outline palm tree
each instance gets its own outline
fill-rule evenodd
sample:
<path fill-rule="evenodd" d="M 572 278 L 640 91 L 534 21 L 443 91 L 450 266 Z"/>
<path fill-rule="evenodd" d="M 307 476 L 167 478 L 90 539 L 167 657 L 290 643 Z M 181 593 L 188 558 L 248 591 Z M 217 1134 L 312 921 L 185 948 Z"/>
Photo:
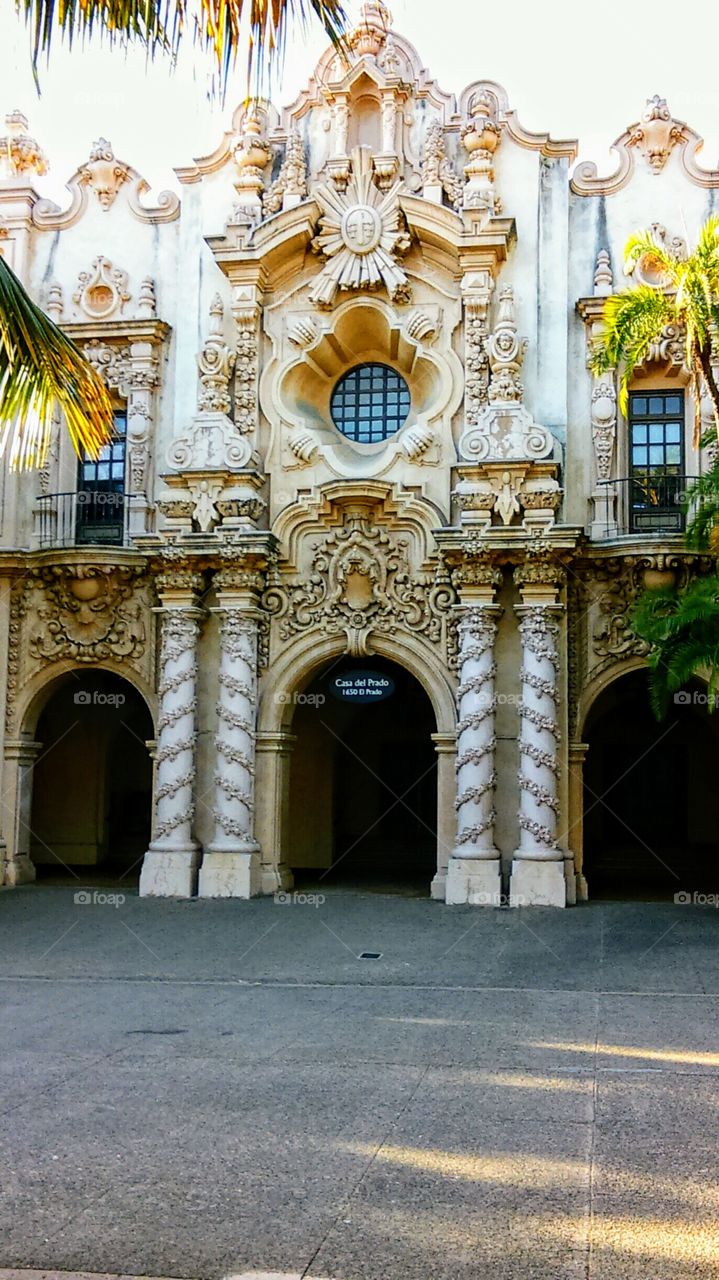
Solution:
<path fill-rule="evenodd" d="M 186 34 L 211 57 L 215 73 L 214 88 L 223 96 L 238 54 L 246 48 L 248 85 L 259 86 L 266 71 L 282 55 L 291 23 L 318 20 L 335 46 L 342 47 L 346 18 L 341 0 L 196 0 L 191 8 L 187 0 L 62 0 L 16 0 L 16 10 L 24 15 L 33 32 L 33 65 L 37 79 L 40 56 L 49 56 L 56 35 L 69 43 L 94 34 L 116 45 L 141 44 L 151 57 L 165 52 L 173 61 Z M 47 455 L 53 423 L 58 410 L 63 413 L 75 451 L 95 456 L 112 433 L 112 407 L 106 385 L 78 349 L 30 298 L 0 253 L 0 453 L 10 444 L 11 467 L 25 471 L 43 465 Z"/>
<path fill-rule="evenodd" d="M 672 698 L 701 668 L 709 673 L 709 706 L 712 711 L 717 707 L 719 684 L 719 578 L 712 574 L 694 581 L 681 591 L 670 588 L 646 591 L 638 600 L 631 614 L 631 624 L 634 632 L 651 645 L 647 660 L 650 668 L 650 699 L 657 718 L 661 720 L 666 714 Z"/>
<path fill-rule="evenodd" d="M 620 408 L 626 413 L 630 380 L 668 324 L 684 332 L 688 368 L 696 404 L 694 445 L 719 441 L 719 392 L 712 364 L 715 336 L 719 331 L 719 217 L 713 215 L 702 227 L 695 250 L 684 259 L 672 254 L 647 231 L 631 236 L 625 249 L 627 265 L 635 265 L 641 258 L 660 282 L 655 288 L 643 283 L 606 299 L 602 330 L 592 356 L 592 370 L 597 374 L 620 368 Z M 719 675 L 719 578 L 715 573 L 692 582 L 682 589 L 647 590 L 637 601 L 630 618 L 634 632 L 649 644 L 650 698 L 657 718 L 665 717 L 672 698 L 700 668 L 709 672 L 709 705 L 712 710 L 718 705 Z M 692 487 L 686 503 L 691 513 L 686 535 L 688 545 L 719 555 L 719 459 Z M 710 397 L 715 427 L 700 440 L 699 402 L 703 393 Z"/>
<path fill-rule="evenodd" d="M 592 369 L 597 375 L 616 368 L 621 369 L 619 403 L 623 413 L 627 410 L 628 387 L 635 370 L 646 358 L 651 348 L 668 325 L 678 326 L 685 336 L 686 360 L 697 405 L 703 390 L 708 394 L 713 410 L 716 433 L 719 440 L 719 391 L 712 367 L 713 339 L 719 328 L 719 216 L 713 215 L 702 227 L 695 250 L 685 258 L 680 258 L 658 243 L 649 230 L 630 236 L 625 251 L 627 264 L 635 264 L 641 259 L 654 270 L 662 284 L 655 287 L 644 284 L 629 288 L 608 298 L 604 307 L 603 326 L 593 353 Z M 695 416 L 695 448 L 699 442 L 700 416 L 698 410 Z"/>

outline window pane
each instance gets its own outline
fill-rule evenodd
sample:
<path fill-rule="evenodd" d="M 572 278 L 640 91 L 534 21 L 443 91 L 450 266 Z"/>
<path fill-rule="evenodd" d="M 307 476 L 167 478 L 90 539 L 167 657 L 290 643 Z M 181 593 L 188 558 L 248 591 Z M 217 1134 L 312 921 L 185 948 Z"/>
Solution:
<path fill-rule="evenodd" d="M 646 448 L 637 447 L 635 446 L 633 450 L 633 461 L 634 465 L 642 465 L 646 466 L 648 462 L 648 452 Z"/>
<path fill-rule="evenodd" d="M 664 460 L 664 450 L 662 446 L 651 446 L 649 449 L 649 459 L 651 464 L 661 465 Z"/>
<path fill-rule="evenodd" d="M 679 445 L 668 445 L 666 451 L 666 462 L 672 465 L 676 464 L 677 466 L 681 461 L 681 449 Z"/>
<path fill-rule="evenodd" d="M 667 423 L 665 427 L 665 437 L 668 443 L 679 443 L 681 440 L 681 425 L 678 423 Z"/>
<path fill-rule="evenodd" d="M 645 397 L 636 396 L 632 396 L 631 401 L 631 413 L 638 415 L 644 415 L 647 411 L 647 403 Z"/>
<path fill-rule="evenodd" d="M 664 427 L 662 423 L 652 423 L 649 427 L 649 441 L 654 444 L 663 442 L 664 436 Z"/>
<path fill-rule="evenodd" d="M 648 436 L 648 426 L 636 424 L 633 429 L 633 441 L 637 444 L 646 444 Z"/>
<path fill-rule="evenodd" d="M 334 424 L 346 437 L 361 443 L 379 443 L 398 431 L 404 423 L 410 408 L 410 396 L 408 387 L 400 375 L 391 367 L 380 364 L 370 364 L 357 367 L 344 375 L 336 385 L 331 396 L 330 409 Z"/>
<path fill-rule="evenodd" d="M 678 414 L 682 412 L 682 397 L 679 395 L 667 395 L 665 402 L 665 413 Z"/>
<path fill-rule="evenodd" d="M 655 395 L 649 397 L 649 406 L 648 411 L 650 415 L 660 415 L 664 413 L 664 396 Z"/>

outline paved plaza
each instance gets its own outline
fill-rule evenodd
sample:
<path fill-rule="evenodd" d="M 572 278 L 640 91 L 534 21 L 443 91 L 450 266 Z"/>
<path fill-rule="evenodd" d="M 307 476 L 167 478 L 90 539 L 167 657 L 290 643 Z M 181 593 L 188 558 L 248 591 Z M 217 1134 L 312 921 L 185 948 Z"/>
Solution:
<path fill-rule="evenodd" d="M 719 1273 L 717 1155 L 719 1128 L 719 911 L 701 904 L 590 904 L 568 911 L 452 908 L 420 898 L 346 891 L 292 902 L 106 900 L 109 888 L 76 903 L 73 888 L 32 886 L 0 894 L 0 974 L 2 1078 L 0 1268 L 181 1277 L 202 1280 L 252 1272 L 346 1280 L 679 1280 Z"/>

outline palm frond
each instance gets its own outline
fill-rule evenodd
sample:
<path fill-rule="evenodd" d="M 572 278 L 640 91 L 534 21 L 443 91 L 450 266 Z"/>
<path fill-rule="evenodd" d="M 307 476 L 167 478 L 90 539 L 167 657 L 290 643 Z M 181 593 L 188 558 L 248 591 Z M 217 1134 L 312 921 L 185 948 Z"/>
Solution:
<path fill-rule="evenodd" d="M 609 296 L 605 303 L 602 328 L 592 356 L 591 367 L 596 375 L 621 366 L 619 403 L 622 412 L 626 412 L 628 399 L 628 386 L 635 368 L 644 361 L 652 344 L 659 338 L 664 328 L 674 317 L 673 301 L 659 290 L 641 284 L 621 294 Z"/>
<path fill-rule="evenodd" d="M 46 459 L 53 419 L 57 408 L 64 414 L 73 446 L 77 452 L 97 456 L 100 448 L 110 437 L 113 423 L 112 406 L 107 387 L 100 376 L 84 358 L 76 346 L 33 302 L 5 260 L 0 255 L 0 454 L 10 445 L 11 466 L 18 470 L 29 470 L 42 465 Z"/>
<path fill-rule="evenodd" d="M 272 62 L 282 59 L 289 32 L 295 24 L 304 29 L 311 20 L 318 21 L 335 47 L 343 46 L 347 17 L 341 0 L 160 0 L 15 0 L 17 11 L 23 13 L 32 32 L 34 69 L 37 79 L 40 57 L 49 55 L 56 35 L 72 46 L 73 41 L 94 35 L 114 45 L 142 44 L 151 58 L 164 53 L 174 60 L 186 36 L 211 56 L 215 71 L 213 85 L 223 99 L 230 74 L 242 50 L 247 52 L 248 96 L 257 96 Z"/>
<path fill-rule="evenodd" d="M 709 670 L 710 691 L 716 689 L 719 678 L 719 578 L 713 576 L 696 580 L 681 590 L 669 589 L 645 592 L 636 603 L 630 616 L 630 624 L 635 633 L 651 646 L 648 658 L 650 673 L 650 699 L 657 718 L 661 719 L 666 714 L 672 695 L 679 690 L 701 669 Z M 710 704 L 712 711 L 716 705 L 712 698 Z"/>

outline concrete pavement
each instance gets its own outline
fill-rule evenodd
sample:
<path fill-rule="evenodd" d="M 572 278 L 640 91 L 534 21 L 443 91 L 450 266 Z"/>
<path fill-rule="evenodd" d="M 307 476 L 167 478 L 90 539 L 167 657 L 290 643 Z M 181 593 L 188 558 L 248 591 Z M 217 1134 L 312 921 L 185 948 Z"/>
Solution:
<path fill-rule="evenodd" d="M 719 1274 L 717 1143 L 719 1136 L 719 914 L 711 908 L 668 904 L 589 905 L 566 912 L 450 908 L 422 899 L 364 893 L 328 892 L 324 904 L 140 900 L 75 902 L 72 889 L 32 887 L 0 894 L 0 1028 L 3 1089 L 0 1098 L 0 1268 L 200 1279 L 259 1272 L 337 1280 L 525 1280 L 674 1280 Z"/>

